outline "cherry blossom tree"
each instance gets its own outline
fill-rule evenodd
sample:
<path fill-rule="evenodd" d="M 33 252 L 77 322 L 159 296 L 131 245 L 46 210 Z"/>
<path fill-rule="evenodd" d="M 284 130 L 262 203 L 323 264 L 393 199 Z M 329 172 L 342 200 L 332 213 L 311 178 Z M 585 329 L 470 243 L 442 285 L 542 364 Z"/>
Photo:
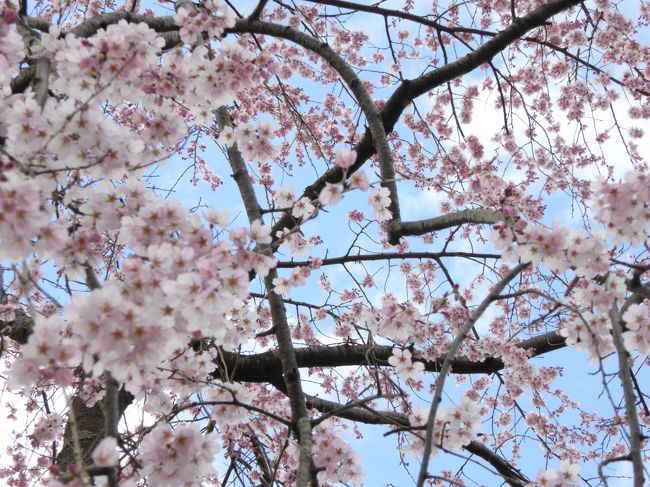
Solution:
<path fill-rule="evenodd" d="M 0 350 L 2 358 L 3 485 L 92 486 L 294 486 L 385 485 L 504 485 L 519 486 L 642 485 L 648 481 L 648 357 L 650 353 L 650 223 L 647 127 L 650 116 L 650 4 L 644 1 L 512 0 L 355 2 L 346 0 L 121 2 L 110 0 L 0 0 Z M 380 450 L 393 453 L 398 469 L 371 464 L 378 477 L 369 481 L 368 461 Z M 374 451 L 360 440 L 378 434 Z"/>

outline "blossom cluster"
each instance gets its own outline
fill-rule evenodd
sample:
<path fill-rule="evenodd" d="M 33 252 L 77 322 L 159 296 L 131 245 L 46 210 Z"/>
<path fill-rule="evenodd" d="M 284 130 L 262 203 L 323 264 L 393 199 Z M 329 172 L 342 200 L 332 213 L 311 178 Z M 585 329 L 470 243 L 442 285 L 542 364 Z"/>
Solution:
<path fill-rule="evenodd" d="M 73 369 L 78 365 L 81 358 L 81 351 L 76 343 L 68 337 L 62 337 L 62 331 L 66 328 L 62 319 L 56 315 L 46 318 L 36 315 L 34 319 L 34 331 L 30 336 L 28 342 L 22 349 L 22 357 L 14 362 L 8 382 L 9 388 L 15 388 L 23 386 L 30 386 L 38 382 L 41 378 L 50 379 L 61 385 L 71 386 L 73 382 Z"/>
<path fill-rule="evenodd" d="M 390 220 L 392 213 L 388 208 L 390 205 L 389 188 L 379 188 L 373 189 L 368 199 L 370 204 L 374 210 L 375 219 L 380 222 Z"/>
<path fill-rule="evenodd" d="M 225 2 L 221 0 L 209 0 L 201 4 L 206 10 L 201 10 L 194 8 L 188 8 L 187 4 L 192 5 L 189 1 L 186 4 L 180 3 L 177 12 L 174 17 L 175 24 L 181 27 L 179 32 L 181 40 L 186 44 L 193 45 L 198 41 L 203 42 L 202 35 L 203 31 L 209 37 L 218 39 L 226 28 L 234 27 L 236 19 L 233 10 L 228 8 Z"/>
<path fill-rule="evenodd" d="M 627 331 L 623 332 L 623 337 L 625 345 L 628 350 L 637 349 L 643 355 L 650 356 L 650 302 L 647 300 L 640 304 L 631 304 L 622 317 L 625 323 Z"/>
<path fill-rule="evenodd" d="M 143 439 L 140 450 L 140 458 L 143 464 L 143 468 L 140 475 L 147 480 L 147 485 L 155 486 L 160 485 L 197 485 L 205 476 L 215 473 L 213 462 L 215 455 L 220 451 L 215 436 L 205 436 L 201 434 L 200 427 L 195 424 L 181 423 L 172 428 L 169 424 L 163 424 L 158 426 Z"/>
<path fill-rule="evenodd" d="M 422 315 L 412 303 L 408 302 L 399 303 L 393 294 L 388 294 L 382 297 L 382 306 L 376 310 L 369 308 L 363 308 L 360 312 L 358 318 L 358 322 L 364 326 L 375 335 L 390 339 L 399 344 L 405 344 L 414 340 L 418 326 L 424 322 Z"/>
<path fill-rule="evenodd" d="M 292 287 L 304 286 L 307 282 L 307 278 L 311 275 L 311 268 L 301 266 L 293 269 L 289 278 L 277 277 L 273 279 L 274 292 L 287 297 Z"/>
<path fill-rule="evenodd" d="M 126 169 L 137 166 L 145 161 L 145 143 L 131 134 L 128 128 L 119 126 L 104 118 L 101 112 L 88 106 L 77 107 L 73 104 L 58 104 L 48 99 L 41 110 L 31 93 L 13 96 L 8 101 L 0 121 L 0 130 L 6 130 L 7 138 L 5 149 L 20 166 L 23 172 L 28 171 L 50 173 L 53 177 L 34 179 L 46 194 L 54 190 L 57 183 L 65 185 L 67 181 L 63 172 L 69 169 L 83 169 L 85 174 L 93 178 L 112 177 L 121 177 Z"/>
<path fill-rule="evenodd" d="M 30 255 L 33 251 L 32 239 L 36 237 L 43 231 L 50 226 L 49 213 L 44 207 L 39 186 L 34 181 L 26 180 L 21 180 L 13 174 L 5 182 L 0 181 L 0 252 L 4 258 L 19 261 Z"/>
<path fill-rule="evenodd" d="M 581 479 L 579 474 L 580 470 L 580 466 L 577 464 L 566 460 L 561 461 L 561 462 L 559 471 L 550 469 L 546 470 L 540 470 L 537 475 L 535 485 L 542 487 L 575 487 L 581 483 Z"/>
<path fill-rule="evenodd" d="M 6 95 L 9 89 L 9 85 L 14 67 L 23 59 L 25 52 L 24 45 L 20 36 L 11 26 L 16 22 L 18 15 L 17 11 L 8 5 L 6 0 L 0 0 L 0 95 Z M 0 130 L 0 137 L 2 132 Z"/>
<path fill-rule="evenodd" d="M 580 276 L 592 277 L 598 274 L 606 272 L 609 267 L 608 257 L 609 250 L 606 243 L 602 237 L 587 235 L 585 231 L 566 228 L 556 224 L 550 229 L 537 225 L 529 225 L 522 219 L 512 225 L 506 222 L 494 225 L 491 239 L 497 249 L 504 249 L 504 259 L 512 261 L 531 262 L 535 264 L 543 264 L 554 272 L 564 272 L 571 268 L 575 268 L 575 272 Z"/>
<path fill-rule="evenodd" d="M 395 367 L 395 372 L 407 382 L 419 382 L 422 378 L 422 373 L 424 370 L 424 363 L 417 361 L 413 363 L 411 351 L 394 348 L 391 356 L 388 360 L 389 364 Z"/>
<path fill-rule="evenodd" d="M 109 467 L 117 465 L 118 461 L 117 440 L 115 437 L 105 437 L 95 448 L 92 453 L 91 457 L 95 466 L 102 467 Z"/>
<path fill-rule="evenodd" d="M 132 24 L 123 20 L 98 31 L 90 38 L 80 38 L 69 32 L 62 36 L 59 26 L 51 27 L 50 32 L 43 36 L 43 54 L 51 58 L 53 75 L 50 84 L 51 88 L 57 92 L 70 94 L 76 99 L 87 102 L 100 91 L 102 96 L 112 100 L 124 100 L 133 98 L 132 87 L 140 85 L 138 80 L 149 70 L 157 65 L 158 55 L 166 41 L 144 23 Z"/>
<path fill-rule="evenodd" d="M 234 128 L 228 126 L 224 127 L 219 136 L 217 141 L 231 148 L 236 144 L 237 148 L 241 153 L 245 160 L 262 162 L 273 158 L 276 152 L 275 148 L 271 142 L 274 132 L 271 124 L 265 121 L 260 121 L 255 129 L 250 123 L 243 123 L 238 125 Z"/>
<path fill-rule="evenodd" d="M 36 448 L 54 440 L 61 436 L 63 429 L 63 425 L 64 419 L 59 413 L 51 413 L 39 419 L 35 426 L 33 431 L 30 436 L 32 447 Z"/>
<path fill-rule="evenodd" d="M 317 428 L 314 432 L 314 440 L 312 448 L 314 464 L 318 468 L 323 470 L 319 472 L 318 477 L 320 481 L 326 485 L 334 486 L 340 482 L 361 485 L 363 478 L 363 473 L 359 466 L 363 463 L 358 453 L 354 451 L 338 432 L 330 426 Z"/>
<path fill-rule="evenodd" d="M 242 423 L 246 423 L 250 415 L 245 406 L 254 403 L 255 395 L 252 390 L 237 383 L 228 383 L 226 384 L 215 384 L 206 391 L 203 395 L 205 401 L 209 403 L 211 410 L 211 416 L 219 425 L 236 425 Z"/>
<path fill-rule="evenodd" d="M 650 189 L 650 178 L 645 172 L 633 171 L 625 174 L 623 181 L 617 183 L 602 181 L 595 187 L 593 202 L 593 208 L 596 214 L 596 219 L 606 226 L 608 234 L 619 244 L 630 243 L 636 246 L 642 244 L 647 238 L 650 227 L 650 209 L 644 196 Z"/>
<path fill-rule="evenodd" d="M 436 416 L 433 434 L 433 446 L 432 455 L 436 455 L 439 451 L 440 447 L 451 450 L 457 450 L 474 440 L 480 427 L 482 414 L 481 409 L 475 402 L 464 396 L 458 404 L 445 409 L 439 409 Z M 409 416 L 409 420 L 412 427 L 424 426 L 427 421 L 428 411 L 421 408 L 415 408 Z M 423 435 L 409 435 L 416 441 L 412 448 L 419 457 L 423 444 Z"/>
<path fill-rule="evenodd" d="M 22 355 L 12 369 L 12 384 L 16 386 L 34 384 L 43 375 L 53 378 L 57 383 L 71 384 L 73 367 L 82 362 L 85 370 L 97 376 L 104 370 L 112 371 L 114 377 L 137 396 L 151 389 L 151 384 L 167 375 L 164 370 L 180 370 L 182 376 L 200 380 L 206 377 L 210 369 L 202 359 L 179 356 L 195 353 L 186 349 L 190 340 L 209 337 L 218 345 L 231 349 L 254 335 L 256 324 L 246 303 L 250 269 L 264 276 L 274 264 L 272 259 L 251 250 L 253 244 L 270 242 L 269 229 L 257 221 L 249 228 L 233 228 L 230 233 L 230 241 L 213 242 L 209 231 L 201 223 L 197 215 L 190 215 L 177 204 L 157 198 L 140 186 L 130 184 L 118 187 L 103 186 L 107 204 L 101 204 L 100 200 L 80 204 L 84 214 L 81 221 L 116 239 L 120 236 L 133 253 L 122 262 L 120 280 L 110 281 L 87 295 L 75 295 L 65 310 L 65 322 L 57 314 L 46 319 L 35 315 L 35 326 Z"/>
<path fill-rule="evenodd" d="M 342 200 L 344 192 L 348 189 L 358 189 L 365 191 L 369 189 L 370 185 L 366 175 L 364 171 L 357 171 L 345 181 L 346 185 L 338 183 L 326 183 L 322 190 L 320 191 L 318 200 L 320 204 L 324 206 L 329 205 L 334 205 L 338 203 Z M 370 197 L 369 201 L 381 216 L 385 215 L 382 206 L 384 202 L 382 192 L 378 193 Z"/>

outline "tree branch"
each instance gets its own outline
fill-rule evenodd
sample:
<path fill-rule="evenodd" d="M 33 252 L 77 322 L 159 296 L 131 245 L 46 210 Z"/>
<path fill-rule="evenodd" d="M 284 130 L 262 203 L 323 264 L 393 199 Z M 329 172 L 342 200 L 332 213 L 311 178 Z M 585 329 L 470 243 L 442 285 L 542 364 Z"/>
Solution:
<path fill-rule="evenodd" d="M 338 367 L 349 366 L 371 366 L 390 367 L 388 360 L 393 352 L 393 346 L 369 345 L 345 345 L 332 346 L 313 346 L 294 349 L 298 368 Z M 278 352 L 273 350 L 257 354 L 247 355 L 224 351 L 219 352 L 220 356 L 215 362 L 218 368 L 212 374 L 219 377 L 229 377 L 232 381 L 247 382 L 275 382 L 282 373 Z M 501 370 L 506 366 L 501 358 L 491 357 L 479 362 L 455 357 L 450 361 L 450 373 L 459 374 L 489 374 Z M 566 347 L 566 339 L 556 332 L 550 332 L 520 342 L 517 346 L 533 357 Z M 443 355 L 432 361 L 414 359 L 424 364 L 425 371 L 432 372 L 440 371 L 448 355 Z M 372 363 L 367 359 L 373 357 Z"/>
<path fill-rule="evenodd" d="M 388 424 L 407 428 L 411 426 L 408 417 L 404 414 L 392 411 L 376 411 L 369 408 L 351 407 L 321 398 L 307 395 L 307 402 L 308 406 L 326 414 L 332 414 L 338 417 L 366 424 Z M 485 460 L 513 487 L 522 487 L 530 481 L 517 469 L 506 460 L 495 453 L 482 443 L 476 441 L 472 441 L 463 447 L 467 451 Z"/>
<path fill-rule="evenodd" d="M 503 220 L 505 215 L 498 211 L 479 209 L 472 209 L 451 213 L 433 218 L 415 221 L 406 222 L 402 222 L 395 228 L 393 236 L 398 238 L 404 236 L 417 236 L 432 232 L 454 227 L 464 224 L 493 224 Z"/>
<path fill-rule="evenodd" d="M 612 335 L 618 359 L 618 373 L 623 390 L 624 399 L 627 421 L 629 429 L 630 455 L 633 468 L 634 482 L 634 487 L 643 487 L 644 483 L 644 468 L 642 456 L 642 444 L 644 437 L 642 433 L 636 408 L 636 398 L 634 393 L 629 360 L 629 355 L 625 347 L 622 336 L 623 332 L 622 319 L 615 303 L 610 310 L 610 319 L 612 326 Z"/>
<path fill-rule="evenodd" d="M 417 487 L 423 486 L 428 474 L 428 466 L 433 444 L 433 433 L 438 407 L 442 399 L 443 390 L 447 375 L 451 367 L 452 360 L 469 332 L 478 320 L 511 280 L 515 278 L 529 263 L 517 265 L 495 286 L 481 303 L 474 311 L 468 321 L 459 332 L 457 336 L 452 343 L 441 368 L 437 379 L 435 383 L 435 391 L 426 426 L 426 431 L 423 455 L 417 483 Z"/>
<path fill-rule="evenodd" d="M 472 259 L 501 259 L 501 254 L 462 252 L 407 252 L 403 253 L 393 252 L 385 252 L 387 253 L 346 255 L 340 257 L 320 259 L 319 266 L 337 265 L 352 262 L 375 261 L 397 259 L 401 260 L 408 259 L 436 259 L 448 257 L 458 257 Z M 313 261 L 293 261 L 278 262 L 276 268 L 282 268 L 309 267 Z"/>
<path fill-rule="evenodd" d="M 277 354 L 281 366 L 281 370 L 290 404 L 293 424 L 298 434 L 299 444 L 299 461 L 297 477 L 297 487 L 306 487 L 312 478 L 312 447 L 311 424 L 307 410 L 297 362 L 282 296 L 274 292 L 273 285 L 273 279 L 278 276 L 274 268 L 264 279 L 271 311 L 271 317 L 278 347 Z M 250 223 L 263 220 L 261 208 L 257 199 L 243 157 L 234 144 L 228 151 L 228 158 L 233 171 L 233 175 L 241 194 Z M 220 130 L 227 126 L 232 126 L 232 122 L 226 108 L 221 106 L 215 113 Z M 259 252 L 270 257 L 272 253 L 271 247 L 267 245 L 259 245 Z"/>

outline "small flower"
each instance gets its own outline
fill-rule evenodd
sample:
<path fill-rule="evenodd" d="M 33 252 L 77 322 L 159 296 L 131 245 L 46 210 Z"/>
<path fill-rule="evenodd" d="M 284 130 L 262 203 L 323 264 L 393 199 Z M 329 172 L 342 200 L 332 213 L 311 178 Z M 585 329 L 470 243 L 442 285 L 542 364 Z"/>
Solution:
<path fill-rule="evenodd" d="M 336 164 L 343 169 L 346 170 L 352 166 L 355 162 L 357 157 L 356 151 L 352 150 L 343 149 L 339 149 L 336 154 Z"/>
<path fill-rule="evenodd" d="M 342 197 L 340 188 L 338 184 L 333 184 L 327 183 L 325 187 L 321 191 L 319 195 L 319 202 L 323 205 L 333 205 L 341 201 Z"/>
<path fill-rule="evenodd" d="M 312 204 L 309 198 L 303 197 L 296 202 L 292 210 L 292 215 L 296 218 L 304 219 L 310 217 L 316 209 Z"/>
<path fill-rule="evenodd" d="M 272 282 L 274 287 L 273 291 L 277 294 L 279 294 L 285 297 L 289 294 L 291 289 L 291 285 L 289 281 L 285 278 L 279 277 L 275 277 Z"/>
<path fill-rule="evenodd" d="M 359 189 L 365 191 L 369 189 L 370 185 L 367 176 L 364 171 L 358 171 L 352 175 L 349 179 L 350 187 L 354 189 Z"/>
<path fill-rule="evenodd" d="M 256 220 L 251 224 L 250 231 L 250 238 L 254 241 L 259 244 L 269 244 L 272 242 L 271 233 L 271 229 L 263 224 L 261 220 Z"/>
<path fill-rule="evenodd" d="M 106 437 L 100 442 L 94 450 L 91 456 L 95 465 L 99 467 L 111 467 L 117 465 L 118 461 L 117 441 L 115 437 Z"/>
<path fill-rule="evenodd" d="M 214 208 L 210 206 L 204 213 L 204 216 L 208 222 L 212 225 L 224 228 L 228 226 L 230 219 L 229 213 L 227 210 L 219 211 Z"/>
<path fill-rule="evenodd" d="M 275 191 L 275 194 L 273 195 L 273 199 L 278 206 L 282 207 L 289 207 L 294 204 L 295 198 L 295 191 L 293 187 L 289 187 L 287 188 L 281 188 Z"/>

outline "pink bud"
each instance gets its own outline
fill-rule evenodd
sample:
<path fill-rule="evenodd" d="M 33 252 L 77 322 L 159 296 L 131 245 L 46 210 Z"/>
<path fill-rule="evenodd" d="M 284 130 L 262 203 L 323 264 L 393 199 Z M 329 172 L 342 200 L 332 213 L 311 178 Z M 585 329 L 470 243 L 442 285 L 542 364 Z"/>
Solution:
<path fill-rule="evenodd" d="M 4 11 L 3 18 L 4 22 L 8 24 L 12 24 L 16 22 L 18 17 L 17 12 L 16 10 L 11 9 L 7 9 Z"/>
<path fill-rule="evenodd" d="M 336 154 L 336 161 L 337 165 L 343 169 L 347 169 L 355 163 L 357 155 L 356 151 L 352 150 L 343 149 L 339 149 Z"/>

